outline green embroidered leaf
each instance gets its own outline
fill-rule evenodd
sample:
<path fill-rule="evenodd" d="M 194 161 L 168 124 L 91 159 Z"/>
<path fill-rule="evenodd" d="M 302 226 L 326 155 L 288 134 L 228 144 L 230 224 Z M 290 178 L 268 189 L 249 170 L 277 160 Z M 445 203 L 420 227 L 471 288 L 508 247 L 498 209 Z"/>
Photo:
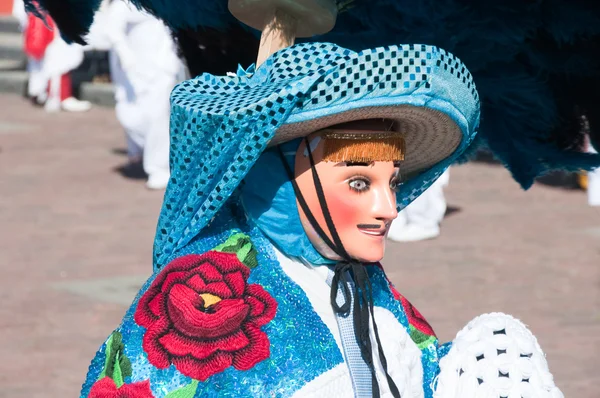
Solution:
<path fill-rule="evenodd" d="M 246 244 L 245 248 L 248 248 L 247 253 L 241 261 L 247 266 L 251 269 L 255 268 L 258 264 L 257 256 L 257 252 L 252 244 L 251 243 L 247 245 Z"/>
<path fill-rule="evenodd" d="M 249 237 L 245 234 L 241 233 L 237 233 L 228 238 L 226 242 L 214 248 L 213 250 L 228 253 L 235 253 L 240 261 L 249 268 L 251 269 L 255 268 L 258 264 L 256 252 Z"/>
<path fill-rule="evenodd" d="M 132 374 L 132 365 L 130 360 L 123 353 L 120 357 L 119 363 L 121 371 L 123 378 L 130 377 Z"/>
<path fill-rule="evenodd" d="M 241 233 L 237 233 L 232 235 L 222 244 L 214 248 L 215 251 L 219 251 L 223 252 L 232 253 L 237 252 L 241 247 L 245 241 L 250 239 L 245 234 Z"/>
<path fill-rule="evenodd" d="M 113 333 L 106 342 L 105 345 L 105 364 L 103 369 L 99 376 L 98 380 L 99 380 L 105 377 L 107 373 L 107 369 L 109 369 L 111 361 L 113 356 L 112 351 L 112 342 L 114 337 L 114 333 Z"/>
<path fill-rule="evenodd" d="M 124 350 L 124 345 L 122 341 L 122 334 L 118 331 L 114 331 L 105 344 L 105 364 L 103 369 L 99 376 L 98 380 L 99 380 L 107 376 L 116 381 L 113 376 L 116 370 L 115 368 L 118 367 L 118 372 L 122 380 L 123 379 L 132 375 L 132 368 L 130 360 L 123 354 Z"/>
<path fill-rule="evenodd" d="M 252 245 L 250 244 L 244 244 L 246 245 L 241 245 L 237 251 L 237 253 L 236 253 L 240 259 L 245 259 L 246 257 L 252 249 Z M 239 240 L 242 241 L 242 239 Z"/>
<path fill-rule="evenodd" d="M 183 387 L 173 391 L 169 393 L 164 397 L 166 398 L 193 398 L 196 392 L 198 385 L 198 381 L 194 379 L 191 383 Z"/>
<path fill-rule="evenodd" d="M 410 337 L 412 341 L 416 344 L 418 348 L 422 350 L 426 348 L 431 344 L 432 344 L 437 340 L 435 336 L 431 336 L 423 333 L 415 328 L 411 325 L 409 325 L 410 333 Z"/>
<path fill-rule="evenodd" d="M 117 388 L 120 388 L 124 383 L 123 376 L 119 362 L 119 358 L 120 354 L 121 353 L 117 352 L 115 357 L 115 361 L 112 375 L 110 375 L 114 382 Z"/>

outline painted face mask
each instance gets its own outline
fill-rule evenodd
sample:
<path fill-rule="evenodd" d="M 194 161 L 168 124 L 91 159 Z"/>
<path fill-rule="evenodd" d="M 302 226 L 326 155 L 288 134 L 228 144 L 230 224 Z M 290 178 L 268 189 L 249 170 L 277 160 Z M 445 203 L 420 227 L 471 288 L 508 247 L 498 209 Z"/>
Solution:
<path fill-rule="evenodd" d="M 295 180 L 299 193 L 298 197 L 300 218 L 311 243 L 326 257 L 338 260 L 342 259 L 368 263 L 380 261 L 384 255 L 385 239 L 390 224 L 397 215 L 396 194 L 400 182 L 399 162 L 404 159 L 405 147 L 401 133 L 393 131 L 393 122 L 381 119 L 354 122 L 336 126 L 313 134 L 303 141 L 296 154 L 295 171 Z"/>
<path fill-rule="evenodd" d="M 328 238 L 333 239 L 332 232 L 327 224 L 326 216 L 319 198 L 318 186 L 315 182 L 315 172 L 322 186 L 324 198 L 334 227 L 349 257 L 358 261 L 368 263 L 378 262 L 383 258 L 385 246 L 385 238 L 391 222 L 397 216 L 396 203 L 396 194 L 400 179 L 398 163 L 402 157 L 402 137 L 397 133 L 379 133 L 375 131 L 336 129 L 313 134 L 300 145 L 296 156 L 295 179 L 309 209 L 318 224 Z M 308 237 L 315 247 L 327 258 L 340 259 L 340 255 L 327 246 L 310 222 L 305 212 L 299 208 L 300 218 Z M 314 170 L 311 165 L 306 142 L 310 143 L 312 157 L 315 163 Z"/>

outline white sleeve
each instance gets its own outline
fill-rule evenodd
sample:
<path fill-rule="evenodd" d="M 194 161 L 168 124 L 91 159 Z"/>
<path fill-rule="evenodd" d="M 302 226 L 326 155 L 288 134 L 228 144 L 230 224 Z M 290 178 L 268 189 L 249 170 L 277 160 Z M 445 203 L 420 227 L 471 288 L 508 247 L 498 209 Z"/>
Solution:
<path fill-rule="evenodd" d="M 544 354 L 535 337 L 523 323 L 509 315 L 498 313 L 491 313 L 477 317 L 458 333 L 449 352 L 440 362 L 440 372 L 433 398 L 484 398 L 489 397 L 560 398 L 565 398 L 555 385 Z"/>
<path fill-rule="evenodd" d="M 127 30 L 129 24 L 137 22 L 136 17 L 139 12 L 123 1 L 113 1 L 106 11 L 105 18 L 106 22 L 104 28 L 104 37 L 111 45 L 118 57 L 122 67 L 126 72 L 135 66 L 135 56 L 127 41 Z"/>

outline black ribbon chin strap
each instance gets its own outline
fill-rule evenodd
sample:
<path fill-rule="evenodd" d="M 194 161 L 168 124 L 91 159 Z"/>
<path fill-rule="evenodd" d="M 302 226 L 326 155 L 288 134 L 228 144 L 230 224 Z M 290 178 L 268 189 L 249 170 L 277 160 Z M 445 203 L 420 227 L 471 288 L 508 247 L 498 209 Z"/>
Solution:
<path fill-rule="evenodd" d="M 345 249 L 337 232 L 326 202 L 322 184 L 316 170 L 308 139 L 305 138 L 313 178 L 317 195 L 327 226 L 332 238 L 331 240 L 321 227 L 310 210 L 296 182 L 295 177 L 280 147 L 278 147 L 280 156 L 291 182 L 299 204 L 311 225 L 319 236 L 332 251 L 342 258 L 334 267 L 334 275 L 332 279 L 330 299 L 333 310 L 338 314 L 349 315 L 352 298 L 352 281 L 354 282 L 353 323 L 355 334 L 362 356 L 372 375 L 372 397 L 380 397 L 380 390 L 373 361 L 373 353 L 369 330 L 369 323 L 372 322 L 378 348 L 379 358 L 384 370 L 388 384 L 394 398 L 401 398 L 398 388 L 388 373 L 387 362 L 383 350 L 374 316 L 373 303 L 372 285 L 365 266 L 359 261 L 352 258 Z M 344 300 L 344 304 L 338 305 L 336 299 L 341 285 Z"/>

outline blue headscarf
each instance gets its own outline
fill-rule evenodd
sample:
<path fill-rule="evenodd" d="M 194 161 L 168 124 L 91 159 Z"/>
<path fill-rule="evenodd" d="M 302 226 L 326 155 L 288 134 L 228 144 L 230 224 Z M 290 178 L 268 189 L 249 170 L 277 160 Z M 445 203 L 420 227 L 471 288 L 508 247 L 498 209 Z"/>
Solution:
<path fill-rule="evenodd" d="M 335 264 L 336 261 L 325 258 L 315 248 L 306 234 L 300 220 L 294 189 L 283 164 L 277 148 L 271 148 L 263 153 L 245 178 L 241 191 L 241 202 L 247 216 L 275 245 L 286 256 L 298 258 L 313 265 Z M 282 152 L 291 169 L 294 170 L 296 152 L 302 139 L 297 139 L 281 145 Z"/>

